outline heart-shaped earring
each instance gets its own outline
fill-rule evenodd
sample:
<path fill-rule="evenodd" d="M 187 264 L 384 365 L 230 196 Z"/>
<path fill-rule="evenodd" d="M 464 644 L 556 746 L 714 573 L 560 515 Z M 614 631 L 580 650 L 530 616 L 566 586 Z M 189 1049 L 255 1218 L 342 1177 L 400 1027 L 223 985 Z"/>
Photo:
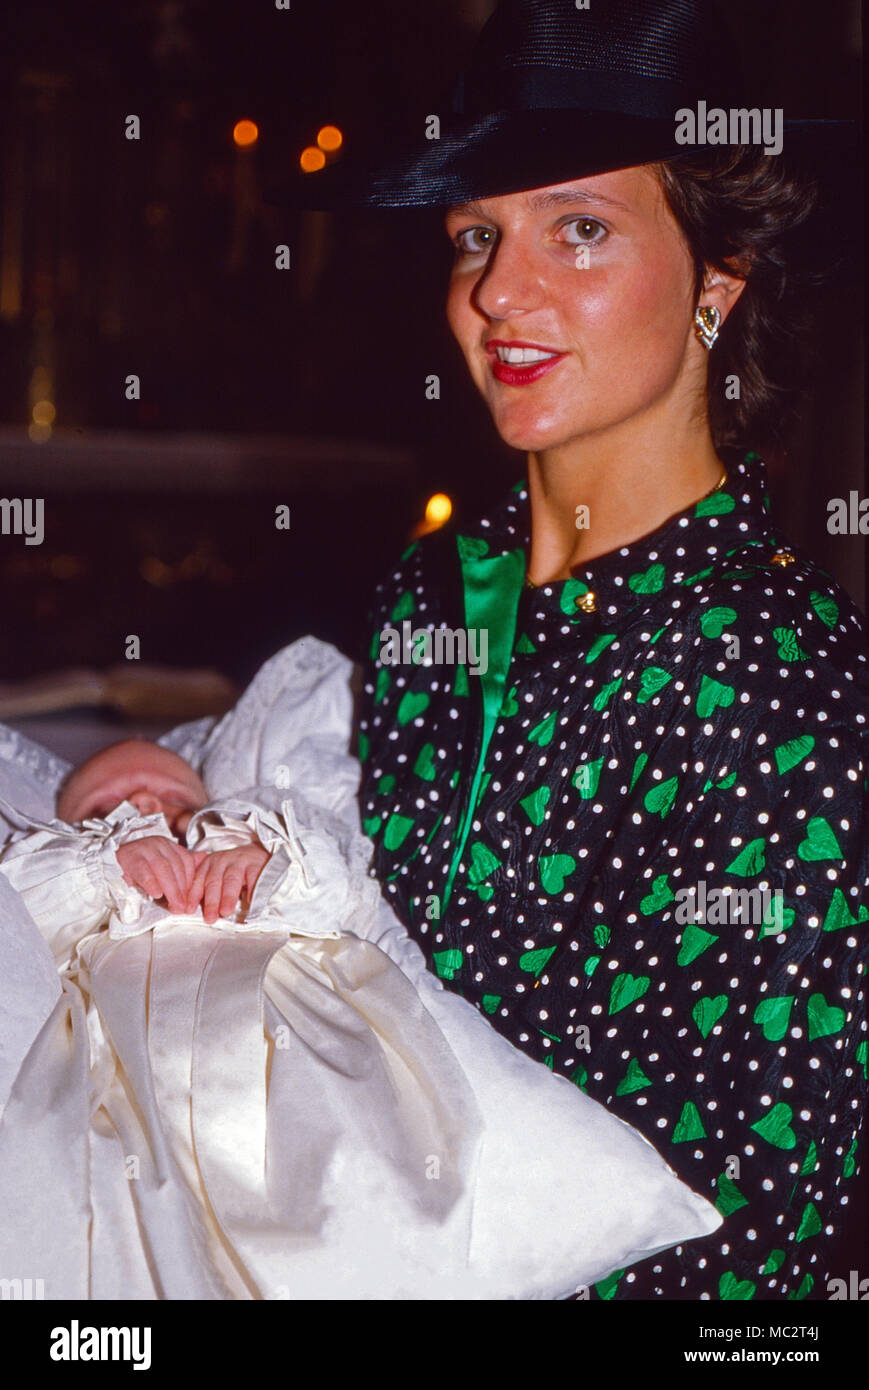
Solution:
<path fill-rule="evenodd" d="M 698 338 L 708 350 L 712 349 L 719 335 L 718 331 L 721 321 L 721 312 L 717 306 L 697 306 L 694 317 L 695 331 Z"/>

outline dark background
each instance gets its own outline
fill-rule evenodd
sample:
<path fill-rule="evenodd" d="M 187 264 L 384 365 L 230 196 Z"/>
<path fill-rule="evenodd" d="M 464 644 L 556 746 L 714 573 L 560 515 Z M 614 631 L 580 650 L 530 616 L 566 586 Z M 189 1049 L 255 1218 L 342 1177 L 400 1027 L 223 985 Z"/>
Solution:
<path fill-rule="evenodd" d="M 446 331 L 442 303 L 448 262 L 446 238 L 429 214 L 292 214 L 264 205 L 260 193 L 288 172 L 327 121 L 345 132 L 345 150 L 369 138 L 391 144 L 437 104 L 491 5 L 485 0 L 294 0 L 288 13 L 267 0 L 107 0 L 71 5 L 38 2 L 5 8 L 0 117 L 0 496 L 44 496 L 47 531 L 42 547 L 0 534 L 0 680 L 23 678 L 71 665 L 103 667 L 123 660 L 126 635 L 140 636 L 143 661 L 217 668 L 242 683 L 272 650 L 309 631 L 359 655 L 372 589 L 436 490 L 448 492 L 461 516 L 478 510 L 520 475 L 524 460 L 500 444 Z M 826 499 L 866 490 L 862 459 L 859 289 L 840 278 L 821 298 L 818 365 L 788 452 L 770 458 L 775 502 L 785 529 L 865 604 L 865 541 L 826 533 Z M 859 6 L 854 1 L 730 0 L 726 10 L 760 104 L 784 107 L 786 115 L 854 116 L 860 103 Z M 252 151 L 235 149 L 232 125 L 243 116 L 257 121 L 261 137 Z M 48 398 L 57 412 L 49 430 L 32 427 L 32 408 Z M 277 504 L 291 506 L 291 532 L 274 530 Z M 273 267 L 277 243 L 291 246 L 292 270 Z M 441 379 L 441 400 L 425 400 L 425 378 L 435 372 Z M 141 376 L 141 401 L 125 400 L 124 379 Z M 141 117 L 141 140 L 124 139 L 125 117 Z M 844 169 L 858 202 L 859 169 Z"/>

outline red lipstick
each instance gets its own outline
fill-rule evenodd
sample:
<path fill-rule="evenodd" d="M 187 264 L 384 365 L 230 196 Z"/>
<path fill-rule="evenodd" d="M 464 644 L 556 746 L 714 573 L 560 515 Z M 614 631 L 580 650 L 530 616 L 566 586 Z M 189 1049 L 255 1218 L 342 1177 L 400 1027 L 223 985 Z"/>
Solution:
<path fill-rule="evenodd" d="M 485 348 L 490 357 L 493 374 L 497 380 L 503 384 L 514 386 L 528 385 L 538 380 L 559 364 L 567 354 L 540 344 L 519 340 L 493 340 L 486 343 Z M 537 354 L 552 354 L 532 361 L 504 361 L 498 350 L 514 350 L 510 355 L 517 356 L 519 351 L 524 350 L 526 357 L 529 352 Z"/>

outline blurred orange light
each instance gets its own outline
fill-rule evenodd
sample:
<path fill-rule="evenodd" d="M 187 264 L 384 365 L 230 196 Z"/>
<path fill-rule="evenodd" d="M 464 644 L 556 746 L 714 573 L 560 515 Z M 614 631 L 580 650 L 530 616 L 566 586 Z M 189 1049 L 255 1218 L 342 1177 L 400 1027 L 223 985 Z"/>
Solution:
<path fill-rule="evenodd" d="M 443 525 L 449 518 L 452 512 L 452 504 L 450 499 L 446 494 L 438 493 L 430 496 L 425 509 L 425 521 L 434 526 Z"/>
<path fill-rule="evenodd" d="M 259 132 L 256 123 L 247 118 L 237 121 L 233 129 L 233 139 L 235 144 L 241 148 L 252 146 L 258 140 Z"/>
<path fill-rule="evenodd" d="M 172 568 L 156 557 L 148 556 L 143 558 L 140 564 L 140 573 L 147 583 L 159 588 L 170 587 L 174 583 Z"/>
<path fill-rule="evenodd" d="M 317 139 L 317 143 L 321 150 L 329 152 L 333 152 L 339 149 L 343 143 L 343 136 L 341 130 L 332 125 L 326 125 L 318 132 Z"/>
<path fill-rule="evenodd" d="M 32 419 L 35 424 L 42 426 L 50 425 L 54 422 L 56 414 L 56 410 L 52 401 L 44 399 L 35 403 L 32 409 Z"/>
<path fill-rule="evenodd" d="M 300 165 L 304 172 L 308 173 L 317 171 L 323 168 L 326 161 L 322 150 L 314 146 L 308 146 L 302 152 L 300 159 Z"/>

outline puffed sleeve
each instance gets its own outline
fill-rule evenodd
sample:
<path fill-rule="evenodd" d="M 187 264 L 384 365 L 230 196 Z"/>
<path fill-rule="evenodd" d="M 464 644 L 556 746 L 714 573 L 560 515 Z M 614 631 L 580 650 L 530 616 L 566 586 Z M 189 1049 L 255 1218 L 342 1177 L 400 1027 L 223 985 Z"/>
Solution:
<path fill-rule="evenodd" d="M 865 751 L 859 732 L 840 726 L 814 736 L 789 730 L 755 736 L 734 749 L 730 766 L 694 783 L 662 819 L 660 844 L 626 892 L 618 922 L 599 929 L 598 941 L 610 938 L 593 971 L 595 1007 L 584 1019 L 590 1026 L 590 1046 L 580 1052 L 575 1036 L 562 1038 L 554 1064 L 646 1134 L 683 1179 L 714 1202 L 726 1219 L 720 1231 L 607 1280 L 605 1298 L 653 1297 L 657 1289 L 685 1299 L 825 1298 L 830 1256 L 847 1227 L 861 1120 L 865 1106 L 866 1026 L 862 987 L 869 916 Z M 757 889 L 782 896 L 741 900 L 739 917 L 723 895 Z M 596 1043 L 612 1037 L 605 1077 Z M 617 950 L 619 940 L 634 944 L 628 959 Z M 613 1052 L 630 1037 L 630 1050 Z"/>
<path fill-rule="evenodd" d="M 125 881 L 115 853 L 121 844 L 150 835 L 172 836 L 162 815 L 141 816 L 126 802 L 106 819 L 92 818 L 77 828 L 57 820 L 35 829 L 14 834 L 0 852 L 0 870 L 21 896 L 59 965 L 68 959 L 77 942 L 103 925 L 113 909 L 126 924 L 137 921 L 148 900 Z"/>

